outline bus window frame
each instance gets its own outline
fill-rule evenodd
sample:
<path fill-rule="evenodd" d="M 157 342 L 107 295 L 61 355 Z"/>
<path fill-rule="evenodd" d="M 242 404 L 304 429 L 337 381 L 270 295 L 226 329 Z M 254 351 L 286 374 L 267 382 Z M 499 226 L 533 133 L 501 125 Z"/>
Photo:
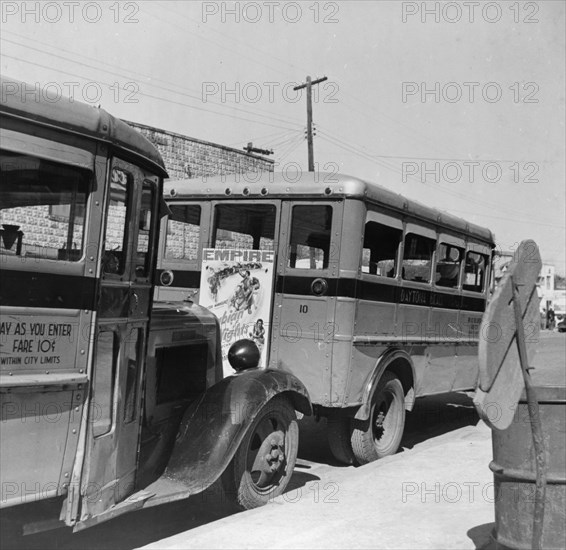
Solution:
<path fill-rule="evenodd" d="M 459 268 L 457 285 L 454 287 L 437 285 L 436 281 L 432 281 L 436 290 L 444 292 L 458 292 L 462 290 L 462 285 L 465 259 L 467 252 L 466 244 L 466 239 L 463 237 L 460 238 L 454 235 L 442 232 L 439 231 L 437 240 L 433 273 L 434 275 L 433 279 L 436 279 L 436 271 L 439 260 L 439 249 L 442 244 L 448 245 L 459 249 L 461 253 L 461 256 L 459 264 Z"/>
<path fill-rule="evenodd" d="M 281 243 L 278 247 L 278 262 L 280 266 L 279 272 L 292 274 L 296 276 L 325 276 L 336 275 L 340 262 L 340 253 L 336 254 L 335 251 L 340 250 L 341 243 L 346 236 L 343 233 L 343 222 L 342 218 L 344 210 L 344 199 L 334 200 L 322 200 L 310 201 L 307 199 L 298 200 L 288 199 L 283 199 L 281 214 L 285 220 L 285 227 L 280 230 Z M 294 206 L 308 206 L 312 207 L 317 206 L 331 207 L 330 239 L 327 266 L 320 268 L 303 268 L 291 267 L 289 264 L 290 259 L 289 254 L 291 244 L 290 240 L 292 232 L 293 210 Z"/>
<path fill-rule="evenodd" d="M 472 296 L 486 296 L 489 291 L 492 266 L 491 264 L 492 260 L 491 250 L 481 243 L 473 241 L 468 241 L 465 252 L 465 255 L 463 263 L 462 276 L 462 283 L 461 288 L 463 293 Z M 464 281 L 467 257 L 470 252 L 481 255 L 485 257 L 485 270 L 482 288 L 481 290 L 472 290 L 464 288 Z"/>
<path fill-rule="evenodd" d="M 254 197 L 249 197 L 248 199 L 240 200 L 216 200 L 210 201 L 209 223 L 208 224 L 209 231 L 205 243 L 207 245 L 203 248 L 216 248 L 212 245 L 213 237 L 216 237 L 215 218 L 216 206 L 221 205 L 228 205 L 265 204 L 275 206 L 275 215 L 273 245 L 273 251 L 277 252 L 279 245 L 278 237 L 281 220 L 282 201 L 278 199 L 270 199 L 266 198 L 258 199 Z M 199 257 L 198 264 L 201 265 L 202 247 L 199 251 Z M 201 225 L 203 218 L 201 214 Z"/>
<path fill-rule="evenodd" d="M 438 234 L 436 229 L 426 224 L 422 224 L 422 225 L 412 221 L 405 221 L 404 226 L 403 237 L 401 245 L 401 254 L 399 266 L 399 277 L 403 285 L 417 285 L 432 288 L 433 278 L 433 267 L 435 266 L 437 253 L 437 242 Z M 405 279 L 402 274 L 405 249 L 406 236 L 412 234 L 434 241 L 433 249 L 430 262 L 429 281 L 418 281 Z"/>
<path fill-rule="evenodd" d="M 172 207 L 179 206 L 177 207 L 194 206 L 200 208 L 198 241 L 197 245 L 196 256 L 194 259 L 182 258 L 166 258 L 168 231 L 169 221 L 173 221 L 169 212 L 162 218 L 159 239 L 159 269 L 165 266 L 173 268 L 177 266 L 184 267 L 188 265 L 194 267 L 200 264 L 202 252 L 202 248 L 204 248 L 206 243 L 203 243 L 203 235 L 207 234 L 207 225 L 202 221 L 211 219 L 209 209 L 211 203 L 204 201 L 181 200 L 174 203 L 170 202 L 168 206 Z"/>
<path fill-rule="evenodd" d="M 6 268 L 27 271 L 38 271 L 56 274 L 78 275 L 95 278 L 96 274 L 94 268 L 99 250 L 94 251 L 92 242 L 99 238 L 98 228 L 101 212 L 94 206 L 101 203 L 104 190 L 99 183 L 98 161 L 100 153 L 96 144 L 86 139 L 76 139 L 80 147 L 69 145 L 66 141 L 67 136 L 58 132 L 51 132 L 51 137 L 46 138 L 5 128 L 1 128 L 1 134 L 2 140 L 1 149 L 13 153 L 35 157 L 74 168 L 84 170 L 89 173 L 89 185 L 85 207 L 82 250 L 81 255 L 76 261 L 45 258 L 30 258 L 30 261 L 22 261 L 22 257 L 10 256 L 1 256 Z M 52 146 L 56 143 L 57 147 Z"/>
<path fill-rule="evenodd" d="M 105 203 L 106 221 L 103 228 L 103 232 L 101 242 L 101 278 L 104 280 L 114 280 L 118 281 L 131 280 L 130 273 L 131 267 L 130 254 L 130 250 L 133 250 L 133 239 L 134 229 L 133 224 L 135 217 L 131 215 L 135 199 L 135 171 L 130 167 L 135 166 L 117 157 L 112 157 L 109 159 L 108 172 L 108 186 L 107 195 Z M 106 250 L 105 246 L 108 227 L 109 209 L 110 205 L 112 188 L 111 184 L 112 172 L 115 169 L 119 169 L 126 173 L 128 177 L 125 206 L 126 206 L 125 216 L 126 222 L 124 225 L 124 234 L 122 238 L 122 250 L 120 251 L 125 262 L 121 271 L 117 273 L 105 272 L 103 264 Z"/>
<path fill-rule="evenodd" d="M 403 250 L 404 238 L 404 226 L 402 217 L 397 217 L 381 212 L 372 209 L 372 204 L 367 204 L 366 217 L 363 226 L 363 232 L 361 242 L 361 247 L 359 271 L 362 277 L 367 276 L 373 278 L 378 277 L 380 281 L 399 281 L 401 271 L 400 267 L 402 260 L 401 251 Z M 368 223 L 376 223 L 400 231 L 400 239 L 397 248 L 395 260 L 395 271 L 393 276 L 389 277 L 375 273 L 365 272 L 362 270 L 363 266 L 363 257 L 365 230 Z"/>
<path fill-rule="evenodd" d="M 137 265 L 133 267 L 132 279 L 138 282 L 144 282 L 149 283 L 152 279 L 152 273 L 156 267 L 156 262 L 155 251 L 158 245 L 156 238 L 156 233 L 159 227 L 159 211 L 156 198 L 159 192 L 158 177 L 138 167 L 141 171 L 141 183 L 137 192 L 138 196 L 136 200 L 137 207 L 141 209 L 144 188 L 148 185 L 151 189 L 152 199 L 150 227 L 148 233 L 148 239 L 146 256 L 146 260 L 147 267 L 145 275 L 138 275 L 137 269 Z M 132 245 L 137 264 L 138 247 L 141 227 L 135 228 Z"/>

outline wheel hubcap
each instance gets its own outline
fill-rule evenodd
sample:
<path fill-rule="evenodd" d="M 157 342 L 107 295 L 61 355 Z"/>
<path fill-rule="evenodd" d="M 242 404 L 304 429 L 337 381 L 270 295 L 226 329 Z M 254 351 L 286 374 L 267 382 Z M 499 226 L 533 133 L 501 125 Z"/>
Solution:
<path fill-rule="evenodd" d="M 250 469 L 252 479 L 257 487 L 261 489 L 266 489 L 276 484 L 280 475 L 283 471 L 286 460 L 285 454 L 284 435 L 283 431 L 275 431 L 266 436 L 256 450 L 250 449 L 250 459 L 253 459 L 253 464 Z M 258 429 L 252 441 L 257 437 L 261 437 L 261 430 Z"/>

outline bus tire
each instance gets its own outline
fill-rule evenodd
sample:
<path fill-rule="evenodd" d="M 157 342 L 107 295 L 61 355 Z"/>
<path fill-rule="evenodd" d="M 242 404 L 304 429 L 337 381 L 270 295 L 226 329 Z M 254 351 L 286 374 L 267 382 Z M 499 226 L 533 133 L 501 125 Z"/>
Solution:
<path fill-rule="evenodd" d="M 299 432 L 295 410 L 286 398 L 277 395 L 262 407 L 248 430 L 233 459 L 222 476 L 222 484 L 226 495 L 242 509 L 252 509 L 262 506 L 283 493 L 291 478 L 297 457 L 299 440 Z"/>
<path fill-rule="evenodd" d="M 351 443 L 354 456 L 359 464 L 365 464 L 396 453 L 400 444 L 403 433 L 405 420 L 404 390 L 401 382 L 393 373 L 386 371 L 380 379 L 373 396 L 369 420 L 362 423 L 357 420 L 352 421 Z"/>
<path fill-rule="evenodd" d="M 328 416 L 327 423 L 327 439 L 332 454 L 335 459 L 342 464 L 351 465 L 355 463 L 355 457 L 353 452 L 351 443 L 350 418 L 341 413 L 341 411 L 335 411 Z"/>

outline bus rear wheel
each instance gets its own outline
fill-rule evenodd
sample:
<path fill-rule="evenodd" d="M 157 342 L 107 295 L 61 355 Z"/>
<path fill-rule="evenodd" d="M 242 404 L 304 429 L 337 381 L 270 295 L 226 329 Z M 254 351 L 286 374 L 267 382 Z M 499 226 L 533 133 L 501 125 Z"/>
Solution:
<path fill-rule="evenodd" d="M 222 476 L 222 482 L 226 493 L 241 509 L 250 509 L 262 506 L 283 493 L 291 478 L 297 457 L 299 440 L 299 431 L 295 411 L 286 398 L 277 396 L 267 403 L 257 415 L 237 451 L 232 461 Z"/>
<path fill-rule="evenodd" d="M 369 420 L 362 424 L 355 419 L 352 424 L 351 437 L 352 451 L 358 463 L 365 464 L 395 453 L 399 447 L 403 433 L 405 420 L 404 391 L 401 381 L 391 372 L 384 372 L 373 396 Z"/>

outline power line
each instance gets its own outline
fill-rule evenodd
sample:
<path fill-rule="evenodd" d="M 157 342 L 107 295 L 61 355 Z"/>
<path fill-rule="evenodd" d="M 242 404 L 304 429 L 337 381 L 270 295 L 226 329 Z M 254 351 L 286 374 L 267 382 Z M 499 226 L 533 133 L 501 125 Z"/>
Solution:
<path fill-rule="evenodd" d="M 70 58 L 35 48 L 27 44 L 22 44 L 2 37 L 3 41 L 23 47 L 60 59 L 91 68 L 95 70 L 114 75 L 123 78 L 131 78 L 123 74 L 102 68 Z M 210 101 L 213 105 L 238 111 L 251 115 L 286 124 L 290 124 L 288 120 L 279 118 L 272 115 L 263 115 L 257 112 L 262 110 L 256 108 L 252 111 L 214 101 Z M 202 96 L 195 96 L 188 93 L 179 91 L 147 81 L 145 84 L 150 86 L 183 96 L 202 102 Z M 105 63 L 107 65 L 113 67 L 112 65 Z M 181 87 L 175 84 L 173 86 Z M 221 113 L 217 113 L 223 116 Z"/>
<path fill-rule="evenodd" d="M 521 214 L 530 218 L 531 213 L 520 211 L 503 209 L 498 205 L 462 194 L 438 184 L 434 184 L 428 183 L 429 186 L 434 187 L 445 193 L 455 196 L 469 202 L 475 203 L 481 206 L 493 209 L 495 208 L 515 214 Z M 338 139 L 323 132 L 328 138 L 335 140 L 334 144 L 353 154 L 357 154 L 363 158 L 374 161 L 376 163 L 396 172 L 401 173 L 398 169 L 393 168 L 387 165 L 378 159 L 357 150 Z M 563 227 L 552 224 L 546 224 L 543 222 L 535 222 L 540 225 L 549 225 L 552 227 L 556 227 L 560 228 Z M 499 218 L 502 219 L 517 221 L 517 218 L 507 218 L 499 216 Z M 413 177 L 414 180 L 420 183 L 427 183 L 420 180 Z M 331 143 L 333 142 L 328 139 L 325 139 Z M 497 218 L 498 216 L 490 216 Z M 324 135 L 322 136 L 324 140 Z"/>
<path fill-rule="evenodd" d="M 227 114 L 200 107 L 150 94 L 145 92 L 137 91 L 136 94 L 168 103 L 181 106 L 192 109 L 215 114 L 219 116 L 224 116 L 235 119 L 245 121 L 250 123 L 263 125 L 278 128 L 282 128 L 281 126 L 264 122 Z M 88 81 L 88 77 L 71 72 L 37 63 L 11 55 L 3 54 L 3 57 L 9 58 L 35 66 L 80 78 L 84 80 Z M 114 86 L 117 84 L 101 81 L 97 83 L 109 86 Z M 130 93 L 131 91 L 120 86 L 119 88 Z"/>

